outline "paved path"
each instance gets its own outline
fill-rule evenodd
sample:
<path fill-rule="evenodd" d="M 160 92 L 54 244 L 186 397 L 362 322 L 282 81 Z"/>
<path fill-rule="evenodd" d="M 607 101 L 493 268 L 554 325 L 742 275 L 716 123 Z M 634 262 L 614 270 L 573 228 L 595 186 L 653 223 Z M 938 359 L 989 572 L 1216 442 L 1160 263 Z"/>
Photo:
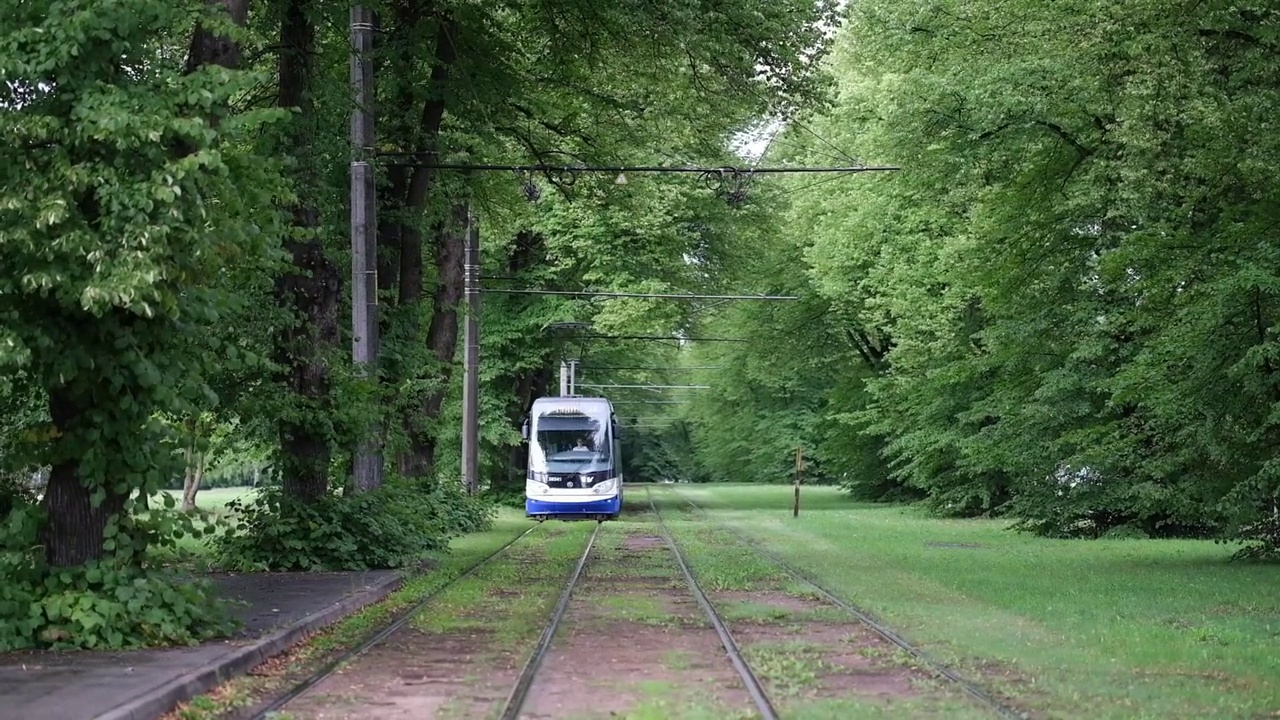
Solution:
<path fill-rule="evenodd" d="M 384 597 L 398 586 L 400 576 L 392 570 L 361 573 L 281 573 L 210 576 L 224 597 L 248 602 L 234 610 L 245 626 L 238 637 L 197 647 L 121 652 L 31 652 L 0 655 L 0 720 L 152 720 L 171 710 L 178 703 L 204 692 L 220 681 L 241 674 L 298 641 L 302 636 Z"/>

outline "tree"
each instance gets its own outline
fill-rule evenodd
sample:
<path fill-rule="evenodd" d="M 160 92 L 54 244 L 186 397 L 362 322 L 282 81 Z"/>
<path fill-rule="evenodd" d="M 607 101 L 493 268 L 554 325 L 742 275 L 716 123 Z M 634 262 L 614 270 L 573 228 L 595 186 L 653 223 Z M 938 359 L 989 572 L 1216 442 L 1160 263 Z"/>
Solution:
<path fill-rule="evenodd" d="M 54 468 L 42 503 L 49 516 L 44 538 L 48 560 L 55 566 L 77 565 L 102 556 L 106 524 L 122 512 L 133 489 L 156 489 L 169 462 L 154 442 L 157 430 L 150 418 L 157 409 L 183 408 L 202 396 L 207 361 L 191 353 L 185 341 L 215 319 L 223 301 L 210 288 L 223 262 L 263 255 L 262 202 L 272 189 L 269 171 L 245 156 L 235 138 L 253 130 L 260 119 L 227 117 L 226 107 L 248 78 L 210 62 L 221 59 L 217 45 L 195 41 L 185 68 L 174 60 L 172 42 L 192 16 L 189 6 L 133 0 L 98 11 L 72 4 L 26 9 L 2 42 L 9 111 L 0 207 L 4 265 L 17 271 L 0 278 L 0 303 L 5 363 L 25 369 L 46 395 L 54 434 L 47 458 Z"/>
<path fill-rule="evenodd" d="M 1116 528 L 1156 534 L 1225 534 L 1273 516 L 1278 487 L 1273 476 L 1274 388 L 1275 244 L 1267 238 L 1275 187 L 1264 168 L 1280 149 L 1280 136 L 1254 123 L 1280 100 L 1263 78 L 1275 70 L 1269 7 L 1200 5 L 1172 14 L 1163 3 L 1034 3 L 868 2 L 853 6 L 830 61 L 841 91 L 837 105 L 793 126 L 781 139 L 802 157 L 815 161 L 836 147 L 869 161 L 903 164 L 903 173 L 862 183 L 790 188 L 789 235 L 804 252 L 813 284 L 846 326 L 860 357 L 875 371 L 829 415 L 851 417 L 871 438 L 881 438 L 896 481 L 927 495 L 933 508 L 952 513 L 1009 513 L 1039 533 L 1096 536 Z M 853 366 L 825 371 L 851 377 Z"/>

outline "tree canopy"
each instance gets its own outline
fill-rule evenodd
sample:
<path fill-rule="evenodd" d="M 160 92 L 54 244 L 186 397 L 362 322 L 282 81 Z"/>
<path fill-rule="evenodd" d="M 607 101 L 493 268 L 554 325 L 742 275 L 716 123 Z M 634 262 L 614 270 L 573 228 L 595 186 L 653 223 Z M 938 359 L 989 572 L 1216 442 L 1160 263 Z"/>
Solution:
<path fill-rule="evenodd" d="M 792 321 L 773 346 L 780 370 L 743 377 L 752 360 L 767 357 L 759 344 L 743 348 L 721 390 L 696 408 L 712 463 L 731 434 L 739 445 L 763 449 L 789 427 L 814 427 L 789 442 L 814 449 L 832 479 L 843 479 L 860 495 L 923 497 L 941 512 L 1007 514 L 1039 533 L 1091 536 L 1133 530 L 1154 535 L 1247 535 L 1274 520 L 1279 487 L 1274 473 L 1276 274 L 1276 182 L 1270 177 L 1280 138 L 1264 119 L 1279 99 L 1265 78 L 1274 71 L 1275 11 L 1262 7 L 1202 4 L 1174 13 L 1163 3 L 1017 3 L 867 2 L 852 6 L 831 56 L 837 102 L 788 129 L 772 152 L 776 157 L 818 163 L 838 148 L 866 161 L 901 164 L 893 176 L 786 189 L 782 246 L 792 253 L 770 277 L 792 277 L 816 313 Z M 786 402 L 792 417 L 750 431 L 741 409 L 744 401 L 763 408 L 788 391 L 781 379 L 801 382 L 811 408 Z M 778 315 L 719 314 L 710 327 L 750 334 L 774 329 Z"/>

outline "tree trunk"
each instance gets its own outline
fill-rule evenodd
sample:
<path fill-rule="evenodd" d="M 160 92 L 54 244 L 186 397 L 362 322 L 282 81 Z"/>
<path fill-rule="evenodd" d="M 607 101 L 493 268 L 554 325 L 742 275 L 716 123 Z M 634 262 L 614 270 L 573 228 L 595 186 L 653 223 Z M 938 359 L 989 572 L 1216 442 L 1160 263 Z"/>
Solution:
<path fill-rule="evenodd" d="M 380 192 L 377 222 L 378 272 L 378 287 L 380 292 L 388 292 L 397 289 L 400 261 L 402 237 L 403 204 L 408 185 L 408 168 L 401 166 L 395 166 L 387 169 L 389 183 Z M 381 319 L 386 320 L 385 313 Z"/>
<path fill-rule="evenodd" d="M 284 245 L 292 260 L 292 269 L 276 280 L 276 297 L 293 315 L 294 323 L 278 334 L 275 351 L 276 360 L 285 369 L 280 381 L 293 393 L 297 407 L 278 423 L 282 455 L 282 488 L 284 495 L 309 503 L 327 494 L 332 447 L 328 421 L 332 416 L 331 378 L 327 357 L 336 351 L 340 339 L 338 316 L 342 286 L 338 267 L 327 257 L 322 242 L 311 233 L 320 225 L 319 212 L 308 197 L 307 157 L 311 154 L 311 133 L 304 128 L 293 134 L 291 148 L 302 161 L 303 172 L 299 174 L 301 202 L 293 211 L 293 223 L 299 233 Z M 311 10 L 309 0 L 289 0 L 281 23 L 278 104 L 282 108 L 298 109 L 303 119 L 312 112 L 310 86 L 314 72 L 315 30 L 308 17 Z"/>
<path fill-rule="evenodd" d="M 279 432 L 282 454 L 282 490 L 285 495 L 306 502 L 311 502 L 325 495 L 328 489 L 332 446 L 326 425 L 333 412 L 332 384 L 326 354 L 334 351 L 339 341 L 338 310 L 341 282 L 337 267 L 329 260 L 319 240 L 297 240 L 286 243 L 296 269 L 277 280 L 277 295 L 297 316 L 297 325 L 284 329 L 277 339 L 277 360 L 285 369 L 283 382 L 295 396 L 296 408 L 279 422 Z M 295 212 L 295 224 L 301 227 L 316 227 L 315 211 Z"/>
<path fill-rule="evenodd" d="M 195 499 L 202 472 L 199 467 L 203 462 L 203 454 L 198 452 L 196 447 L 198 442 L 198 418 L 193 415 L 185 420 L 183 424 L 186 435 L 186 446 L 184 450 L 184 471 L 183 498 L 181 507 L 182 511 L 192 511 L 195 506 Z"/>
<path fill-rule="evenodd" d="M 435 256 L 437 288 L 433 296 L 433 316 L 426 343 L 443 368 L 441 382 L 447 382 L 456 348 L 457 328 L 456 304 L 461 295 L 462 245 L 467 207 L 454 203 L 450 220 L 436 226 Z M 409 178 L 403 205 L 405 219 L 400 228 L 398 298 L 407 323 L 402 341 L 412 346 L 418 344 L 421 333 L 415 311 L 423 299 L 424 251 L 421 229 L 415 221 L 420 220 L 434 183 L 434 172 L 430 168 L 416 167 Z M 445 110 L 445 86 L 457 57 L 457 49 L 453 42 L 458 27 L 451 19 L 442 19 L 438 29 L 430 81 L 433 95 L 424 103 L 418 127 L 420 151 L 430 158 L 438 152 L 439 136 Z M 415 407 L 411 407 L 402 420 L 409 447 L 398 456 L 398 469 L 405 477 L 423 477 L 431 473 L 434 466 L 434 440 L 430 426 L 438 418 L 443 399 L 442 391 L 432 391 Z M 416 15 L 406 11 L 404 23 L 416 22 Z"/>
<path fill-rule="evenodd" d="M 189 47 L 185 71 L 189 74 L 205 64 L 214 64 L 229 68 L 238 67 L 240 60 L 240 51 L 236 43 L 230 38 L 214 35 L 202 26 L 198 25 L 193 32 Z M 248 10 L 248 0 L 206 0 L 210 6 L 220 6 L 225 8 L 232 22 L 241 27 L 245 26 Z"/>
<path fill-rule="evenodd" d="M 128 495 L 115 492 L 108 486 L 104 500 L 95 507 L 92 502 L 93 490 L 84 483 L 79 471 L 80 461 L 77 457 L 63 460 L 53 465 L 41 504 L 48 514 L 48 521 L 41 534 L 47 561 L 54 567 L 76 566 L 102 557 L 106 527 L 111 517 L 123 511 Z M 49 410 L 53 425 L 59 433 L 70 436 L 78 434 L 87 409 L 78 405 L 71 394 L 60 388 L 49 392 Z"/>
<path fill-rule="evenodd" d="M 439 368 L 437 388 L 429 391 L 419 407 L 413 432 L 410 436 L 410 446 L 401 461 L 401 473 L 411 477 L 420 477 L 430 473 L 435 464 L 437 437 L 426 427 L 439 418 L 452 374 L 459 332 L 457 307 L 463 291 L 463 256 L 468 206 L 462 203 L 454 203 L 452 210 L 452 222 L 437 237 L 435 256 L 437 283 L 433 298 L 433 313 L 426 343 Z"/>
<path fill-rule="evenodd" d="M 545 368 L 523 370 L 516 373 L 513 382 L 513 401 L 508 405 L 507 418 L 512 427 L 519 429 L 527 416 L 534 399 L 545 394 L 547 385 L 551 378 L 551 371 Z M 512 277 L 517 277 L 545 259 L 543 236 L 525 229 L 517 234 L 506 268 L 507 274 Z M 527 445 L 518 442 L 509 449 L 509 460 L 507 470 L 497 480 L 498 485 L 511 488 L 523 488 L 527 466 Z M 524 303 L 533 302 L 527 299 Z"/>
<path fill-rule="evenodd" d="M 188 464 L 184 479 L 182 510 L 188 513 L 196 508 L 196 498 L 205 472 L 206 458 L 205 453 L 197 451 L 188 456 Z"/>
<path fill-rule="evenodd" d="M 520 428 L 531 407 L 533 400 L 544 394 L 551 373 L 544 369 L 522 371 L 517 375 L 513 390 L 515 398 L 514 402 L 509 405 L 508 420 L 516 429 Z M 499 486 L 513 489 L 523 487 L 527 468 L 527 446 L 523 443 L 518 443 L 510 447 L 508 469 L 499 482 Z"/>

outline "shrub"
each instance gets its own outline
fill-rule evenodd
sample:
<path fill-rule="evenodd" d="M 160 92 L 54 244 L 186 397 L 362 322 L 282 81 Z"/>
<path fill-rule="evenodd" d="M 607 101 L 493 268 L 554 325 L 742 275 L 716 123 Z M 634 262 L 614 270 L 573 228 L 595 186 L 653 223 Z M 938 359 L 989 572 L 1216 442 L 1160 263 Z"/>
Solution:
<path fill-rule="evenodd" d="M 1237 539 L 1245 541 L 1245 546 L 1233 554 L 1233 559 L 1244 560 L 1280 560 L 1280 513 L 1273 513 L 1260 520 L 1244 527 L 1237 533 Z"/>
<path fill-rule="evenodd" d="M 237 517 L 233 528 L 214 539 L 219 562 L 228 568 L 244 570 L 308 571 L 398 568 L 418 561 L 427 551 L 445 549 L 450 537 L 486 529 L 492 521 L 493 508 L 482 500 L 470 498 L 459 489 L 433 482 L 396 479 L 375 490 L 349 497 L 333 493 L 310 505 L 283 496 L 279 489 L 267 489 L 248 499 L 237 499 L 228 504 L 228 510 Z"/>
<path fill-rule="evenodd" d="M 145 567 L 134 560 L 148 543 L 161 548 L 187 533 L 202 533 L 173 508 L 152 510 L 148 519 L 115 522 L 107 528 L 107 541 L 112 559 L 71 568 L 52 568 L 47 565 L 37 536 L 44 520 L 40 508 L 26 504 L 10 510 L 0 536 L 0 604 L 0 652 L 32 648 L 120 649 L 172 644 L 190 644 L 229 633 L 235 626 L 225 604 L 214 599 L 208 583 L 177 572 Z"/>
<path fill-rule="evenodd" d="M 487 500 L 497 506 L 524 509 L 526 504 L 526 498 L 524 486 L 518 487 L 499 487 L 491 488 L 484 494 Z"/>
<path fill-rule="evenodd" d="M 0 471 L 0 517 L 7 517 L 11 511 L 32 504 L 37 500 L 36 495 L 31 486 L 31 475 L 23 472 L 12 472 Z"/>

